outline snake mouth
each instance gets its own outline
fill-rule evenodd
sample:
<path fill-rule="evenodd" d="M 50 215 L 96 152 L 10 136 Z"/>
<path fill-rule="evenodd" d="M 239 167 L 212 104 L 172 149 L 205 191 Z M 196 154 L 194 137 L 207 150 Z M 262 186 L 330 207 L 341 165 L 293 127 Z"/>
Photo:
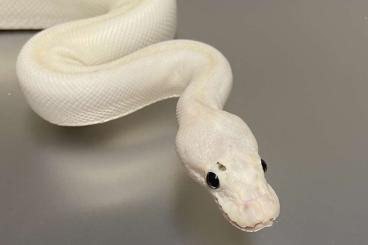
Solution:
<path fill-rule="evenodd" d="M 216 197 L 215 199 L 216 203 L 217 203 L 221 210 L 223 214 L 223 215 L 226 219 L 230 223 L 237 228 L 243 231 L 250 232 L 256 232 L 262 229 L 267 227 L 271 227 L 275 221 L 275 218 L 270 218 L 268 221 L 255 223 L 254 225 L 250 226 L 243 226 L 239 224 L 235 221 L 230 218 L 228 214 L 227 214 L 219 203 Z"/>
<path fill-rule="evenodd" d="M 230 219 L 226 213 L 224 211 L 224 215 L 227 220 L 234 226 L 239 229 L 243 231 L 250 232 L 256 232 L 264 228 L 269 227 L 273 225 L 275 219 L 273 218 L 272 218 L 266 222 L 259 222 L 255 224 L 252 226 L 242 226 L 240 225 L 236 222 Z"/>

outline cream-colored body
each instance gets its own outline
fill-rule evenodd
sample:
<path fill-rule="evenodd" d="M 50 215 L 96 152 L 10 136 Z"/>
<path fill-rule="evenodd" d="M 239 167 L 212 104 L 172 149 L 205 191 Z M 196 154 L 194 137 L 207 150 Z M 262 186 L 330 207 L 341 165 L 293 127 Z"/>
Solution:
<path fill-rule="evenodd" d="M 177 108 L 179 128 L 177 139 L 177 150 L 189 173 L 202 184 L 206 185 L 206 173 L 215 172 L 220 180 L 220 188 L 210 191 L 230 222 L 242 230 L 255 231 L 270 225 L 279 213 L 279 204 L 276 194 L 266 181 L 260 161 L 256 140 L 247 125 L 239 118 L 222 110 L 231 89 L 232 77 L 231 68 L 225 57 L 217 50 L 203 43 L 185 40 L 172 40 L 176 27 L 176 0 L 4 0 L 0 0 L 0 29 L 26 29 L 51 27 L 35 35 L 21 50 L 17 64 L 17 72 L 21 87 L 32 109 L 46 120 L 57 125 L 70 126 L 80 126 L 101 123 L 126 115 L 157 101 L 172 97 L 180 96 Z M 219 163 L 227 169 L 219 168 Z"/>

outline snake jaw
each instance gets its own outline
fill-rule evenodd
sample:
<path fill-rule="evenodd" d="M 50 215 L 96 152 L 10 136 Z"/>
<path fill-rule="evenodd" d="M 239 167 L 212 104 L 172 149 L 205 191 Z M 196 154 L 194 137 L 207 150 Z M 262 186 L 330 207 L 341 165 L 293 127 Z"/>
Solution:
<path fill-rule="evenodd" d="M 256 232 L 264 228 L 272 226 L 274 222 L 274 218 L 271 218 L 269 221 L 265 222 L 259 222 L 252 226 L 242 226 L 240 225 L 236 222 L 230 219 L 227 213 L 225 212 L 223 212 L 224 217 L 234 226 L 239 229 L 243 231 L 250 232 Z"/>
<path fill-rule="evenodd" d="M 243 226 L 238 223 L 230 218 L 228 214 L 222 207 L 219 203 L 216 197 L 215 200 L 215 201 L 219 206 L 221 210 L 223 215 L 227 221 L 237 228 L 243 231 L 250 232 L 256 232 L 264 228 L 271 227 L 273 224 L 275 220 L 275 218 L 270 218 L 268 221 L 264 222 L 259 222 L 251 226 L 247 225 L 248 226 Z"/>
<path fill-rule="evenodd" d="M 240 230 L 248 232 L 256 232 L 263 229 L 263 228 L 270 227 L 272 226 L 275 220 L 275 218 L 272 218 L 265 222 L 259 222 L 255 224 L 252 226 L 246 225 L 248 226 L 242 226 L 235 221 L 231 219 L 227 212 L 224 209 L 221 205 L 216 197 L 215 196 L 215 201 L 220 208 L 222 212 L 223 215 L 228 222 Z"/>
<path fill-rule="evenodd" d="M 218 197 L 214 195 L 214 199 L 217 204 L 222 212 L 223 215 L 227 221 L 237 228 L 243 231 L 250 232 L 256 232 L 264 228 L 272 226 L 279 214 L 279 201 L 272 187 L 269 187 L 270 191 L 268 195 L 264 194 L 256 198 L 251 199 L 246 201 L 244 206 L 247 208 L 234 212 L 229 209 L 227 210 L 220 202 Z M 260 204 L 265 201 L 268 200 L 266 206 Z M 263 207 L 263 212 L 258 208 Z M 263 218 L 259 218 L 263 216 Z"/>

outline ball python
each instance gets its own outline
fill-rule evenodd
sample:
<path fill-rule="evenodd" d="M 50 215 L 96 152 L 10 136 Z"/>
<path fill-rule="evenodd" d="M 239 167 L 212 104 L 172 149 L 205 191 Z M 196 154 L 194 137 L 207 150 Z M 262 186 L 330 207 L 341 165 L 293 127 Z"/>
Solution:
<path fill-rule="evenodd" d="M 229 63 L 222 53 L 207 44 L 189 40 L 173 40 L 176 29 L 176 0 L 0 0 L 0 29 L 45 29 L 34 36 L 24 45 L 19 54 L 16 65 L 16 69 L 21 89 L 31 108 L 40 116 L 51 123 L 62 126 L 82 126 L 101 123 L 122 117 L 158 101 L 178 96 L 177 111 L 178 130 L 176 138 L 176 147 L 179 157 L 190 175 L 210 192 L 225 217 L 233 225 L 242 230 L 252 232 L 272 225 L 279 214 L 280 207 L 278 197 L 265 178 L 266 163 L 259 157 L 257 141 L 246 123 L 237 116 L 222 110 L 232 87 L 232 72 Z"/>

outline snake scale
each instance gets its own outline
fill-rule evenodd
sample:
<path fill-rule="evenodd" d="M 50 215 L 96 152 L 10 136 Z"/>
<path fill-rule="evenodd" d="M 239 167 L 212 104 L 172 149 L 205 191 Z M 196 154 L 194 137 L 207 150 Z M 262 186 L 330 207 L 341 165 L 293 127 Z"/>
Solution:
<path fill-rule="evenodd" d="M 232 88 L 232 72 L 228 61 L 218 50 L 204 43 L 187 40 L 172 40 L 176 30 L 176 0 L 0 0 L 0 29 L 45 29 L 34 36 L 22 48 L 17 61 L 17 73 L 21 88 L 31 108 L 40 116 L 51 123 L 63 126 L 82 126 L 101 123 L 122 117 L 155 102 L 173 97 L 179 97 L 177 108 L 178 131 L 176 141 L 178 155 L 191 176 L 207 188 L 227 219 L 238 228 L 247 231 L 256 231 L 271 225 L 278 216 L 280 207 L 277 196 L 265 177 L 266 163 L 259 157 L 257 141 L 248 126 L 239 117 L 222 110 Z"/>

